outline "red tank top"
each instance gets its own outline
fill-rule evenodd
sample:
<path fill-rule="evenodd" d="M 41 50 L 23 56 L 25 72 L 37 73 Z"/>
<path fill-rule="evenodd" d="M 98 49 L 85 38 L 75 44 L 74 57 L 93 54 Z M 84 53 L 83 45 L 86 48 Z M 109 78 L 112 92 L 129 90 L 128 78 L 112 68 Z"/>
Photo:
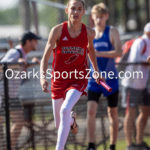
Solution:
<path fill-rule="evenodd" d="M 67 22 L 64 22 L 63 24 L 61 37 L 57 46 L 53 51 L 53 66 L 52 64 L 53 71 L 57 71 L 61 72 L 66 71 L 68 72 L 73 71 L 76 69 L 78 71 L 84 71 L 85 74 L 85 70 L 87 67 L 87 49 L 88 41 L 86 27 L 83 23 L 80 34 L 75 38 L 72 38 L 69 33 L 68 31 Z"/>

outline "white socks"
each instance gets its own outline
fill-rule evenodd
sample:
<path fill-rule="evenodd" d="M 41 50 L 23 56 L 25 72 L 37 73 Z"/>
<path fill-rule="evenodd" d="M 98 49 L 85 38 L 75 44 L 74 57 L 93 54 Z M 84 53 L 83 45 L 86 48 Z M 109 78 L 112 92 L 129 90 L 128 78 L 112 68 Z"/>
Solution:
<path fill-rule="evenodd" d="M 66 97 L 64 101 L 63 99 L 52 100 L 53 110 L 54 117 L 55 123 L 56 128 L 58 128 L 58 134 L 57 141 L 56 150 L 64 150 L 64 147 L 67 140 L 68 135 L 70 130 L 70 126 L 71 126 L 73 122 L 73 118 L 70 116 L 72 109 L 76 103 L 77 103 L 79 99 L 82 94 L 83 93 L 75 89 L 71 89 L 66 93 Z"/>

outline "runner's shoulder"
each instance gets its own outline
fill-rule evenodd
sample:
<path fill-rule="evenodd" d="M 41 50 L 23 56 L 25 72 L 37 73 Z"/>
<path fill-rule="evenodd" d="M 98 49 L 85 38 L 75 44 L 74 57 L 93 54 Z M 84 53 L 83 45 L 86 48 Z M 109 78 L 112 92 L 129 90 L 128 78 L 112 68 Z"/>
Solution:
<path fill-rule="evenodd" d="M 51 33 L 52 31 L 54 35 L 61 35 L 62 31 L 62 29 L 63 23 L 56 25 L 53 27 L 52 26 Z"/>
<path fill-rule="evenodd" d="M 94 38 L 95 37 L 95 33 L 94 29 L 91 28 L 87 26 L 86 27 L 88 37 L 93 37 Z"/>
<path fill-rule="evenodd" d="M 112 26 L 110 26 L 110 31 L 113 33 L 111 34 L 115 34 L 118 33 L 118 29 L 116 27 Z"/>

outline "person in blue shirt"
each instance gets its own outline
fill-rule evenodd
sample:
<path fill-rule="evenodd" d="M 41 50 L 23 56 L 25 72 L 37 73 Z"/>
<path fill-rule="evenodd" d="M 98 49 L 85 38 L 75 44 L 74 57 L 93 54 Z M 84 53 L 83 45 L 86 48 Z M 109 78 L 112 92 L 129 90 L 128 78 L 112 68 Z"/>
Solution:
<path fill-rule="evenodd" d="M 108 103 L 108 109 L 107 107 L 108 116 L 110 124 L 110 145 L 109 150 L 115 150 L 115 145 L 117 140 L 118 128 L 118 112 L 117 108 L 118 100 L 118 91 L 119 89 L 118 84 L 118 80 L 117 71 L 115 67 L 115 63 L 114 58 L 121 56 L 122 53 L 121 48 L 121 44 L 119 35 L 118 31 L 115 27 L 109 26 L 106 25 L 107 19 L 108 21 L 109 15 L 108 10 L 104 3 L 101 3 L 94 5 L 91 11 L 91 16 L 94 24 L 94 28 L 96 33 L 94 41 L 93 41 L 99 69 L 105 79 L 107 84 L 111 87 L 112 87 L 112 92 L 110 92 L 106 91 L 103 87 L 97 84 L 92 77 L 92 73 L 93 69 L 90 63 L 91 73 L 91 79 L 89 79 L 88 86 L 88 93 L 87 114 L 87 119 L 88 141 L 88 146 L 87 150 L 95 150 L 95 132 L 96 116 L 98 105 L 99 99 L 102 94 L 106 97 L 107 97 Z"/>

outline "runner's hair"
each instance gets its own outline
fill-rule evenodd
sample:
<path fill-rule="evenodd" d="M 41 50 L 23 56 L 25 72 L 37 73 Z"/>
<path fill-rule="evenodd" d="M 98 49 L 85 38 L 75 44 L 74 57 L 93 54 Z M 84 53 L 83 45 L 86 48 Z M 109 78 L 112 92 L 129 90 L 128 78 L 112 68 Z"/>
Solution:
<path fill-rule="evenodd" d="M 68 4 L 72 1 L 78 1 L 82 3 L 84 9 L 85 7 L 85 1 L 83 0 L 68 0 L 67 6 L 68 5 L 70 5 Z"/>
<path fill-rule="evenodd" d="M 102 3 L 97 4 L 92 7 L 91 13 L 94 14 L 103 14 L 101 15 L 105 14 L 108 14 L 109 13 L 108 9 L 105 4 L 101 2 Z"/>

